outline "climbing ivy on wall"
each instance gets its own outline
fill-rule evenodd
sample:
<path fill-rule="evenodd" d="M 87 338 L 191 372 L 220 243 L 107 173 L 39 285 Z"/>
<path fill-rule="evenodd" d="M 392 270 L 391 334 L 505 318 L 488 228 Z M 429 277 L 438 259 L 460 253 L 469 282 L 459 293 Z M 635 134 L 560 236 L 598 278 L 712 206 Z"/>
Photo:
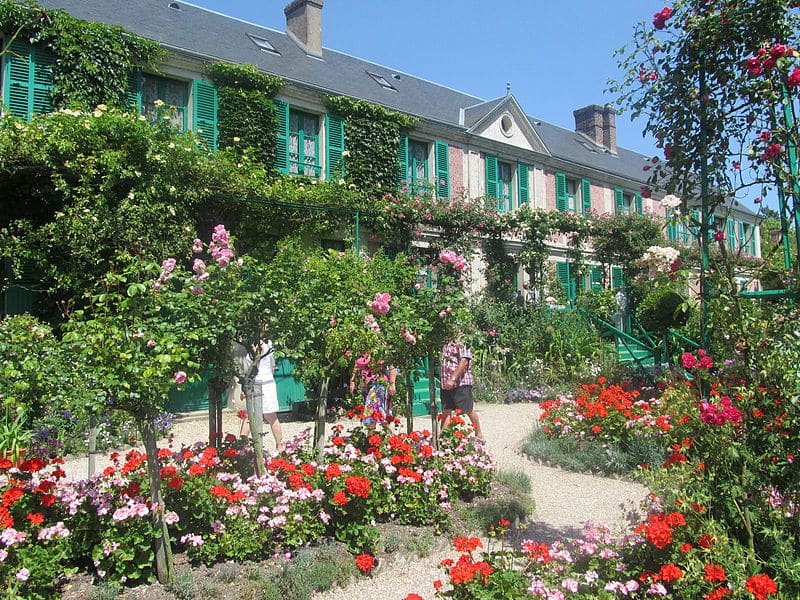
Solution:
<path fill-rule="evenodd" d="M 154 67 L 165 55 L 157 42 L 134 35 L 118 27 L 77 19 L 60 9 L 48 10 L 34 4 L 21 5 L 9 0 L 0 0 L 0 30 L 13 38 L 41 44 L 52 52 L 56 59 L 53 68 L 53 104 L 55 108 L 91 109 L 101 104 L 119 107 L 125 106 L 128 77 L 133 70 L 144 65 Z"/>
<path fill-rule="evenodd" d="M 260 73 L 254 65 L 237 65 L 226 63 L 215 63 L 206 68 L 207 75 L 217 87 L 219 107 L 218 116 L 218 145 L 222 148 L 231 148 L 240 152 L 251 148 L 255 158 L 266 165 L 270 171 L 275 171 L 276 157 L 276 132 L 278 125 L 278 119 L 272 99 L 285 83 L 281 78 Z"/>
<path fill-rule="evenodd" d="M 396 112 L 391 111 L 369 102 L 339 96 L 328 98 L 327 108 L 345 119 L 345 145 L 348 155 L 345 161 L 346 180 L 373 197 L 379 197 L 397 187 L 399 167 L 398 152 L 401 130 L 410 128 L 416 124 L 418 119 Z"/>

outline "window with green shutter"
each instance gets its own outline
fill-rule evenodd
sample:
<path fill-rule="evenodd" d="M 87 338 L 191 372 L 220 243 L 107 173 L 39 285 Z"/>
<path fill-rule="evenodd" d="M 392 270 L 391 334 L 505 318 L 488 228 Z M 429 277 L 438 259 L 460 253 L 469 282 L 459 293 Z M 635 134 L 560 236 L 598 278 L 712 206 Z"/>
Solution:
<path fill-rule="evenodd" d="M 615 209 L 615 214 L 624 214 L 628 212 L 625 203 L 625 195 L 622 189 L 614 189 Z"/>
<path fill-rule="evenodd" d="M 319 119 L 317 115 L 295 110 L 290 108 L 289 113 L 288 151 L 289 173 L 317 178 L 321 177 L 321 169 L 319 157 Z"/>
<path fill-rule="evenodd" d="M 514 209 L 512 192 L 513 170 L 511 164 L 503 162 L 498 162 L 497 167 L 498 178 L 497 179 L 497 210 L 501 212 L 506 212 Z"/>
<path fill-rule="evenodd" d="M 732 218 L 727 218 L 727 245 L 730 250 L 736 250 L 736 240 L 735 223 Z"/>
<path fill-rule="evenodd" d="M 738 248 L 744 250 L 746 241 L 745 235 L 744 222 L 738 220 L 737 224 L 738 232 Z"/>
<path fill-rule="evenodd" d="M 335 177 L 339 177 L 343 176 L 345 172 L 344 155 L 345 145 L 344 122 L 342 118 L 336 115 L 330 114 L 326 114 L 326 179 L 331 180 Z"/>
<path fill-rule="evenodd" d="M 598 265 L 593 265 L 590 269 L 590 282 L 589 290 L 597 290 L 602 289 L 603 285 L 603 269 Z"/>
<path fill-rule="evenodd" d="M 567 186 L 567 179 L 564 173 L 555 173 L 556 206 L 556 209 L 560 211 L 565 211 L 569 210 Z"/>
<path fill-rule="evenodd" d="M 398 163 L 399 167 L 397 179 L 398 179 L 398 188 L 410 187 L 411 183 L 408 172 L 408 165 L 409 139 L 406 134 L 401 134 L 398 146 L 397 153 Z"/>
<path fill-rule="evenodd" d="M 435 188 L 436 188 L 436 194 L 438 198 L 450 198 L 449 167 L 449 148 L 448 144 L 440 141 L 435 141 L 436 178 L 437 177 Z"/>
<path fill-rule="evenodd" d="M 701 214 L 698 209 L 693 209 L 690 213 L 691 224 L 690 231 L 693 236 L 697 237 L 700 231 L 700 226 Z"/>
<path fill-rule="evenodd" d="M 669 219 L 666 225 L 667 239 L 669 241 L 678 241 L 678 225 L 670 220 Z"/>
<path fill-rule="evenodd" d="M 429 189 L 429 171 L 428 156 L 429 148 L 427 143 L 415 140 L 408 140 L 407 162 L 406 173 L 406 181 L 412 193 L 418 193 Z"/>
<path fill-rule="evenodd" d="M 156 123 L 161 111 L 178 130 L 183 131 L 187 129 L 188 86 L 186 82 L 150 74 L 142 74 L 141 86 L 142 113 L 150 123 Z M 163 103 L 163 109 L 158 108 Z"/>
<path fill-rule="evenodd" d="M 496 199 L 498 195 L 498 161 L 496 156 L 486 154 L 485 159 L 486 187 L 486 196 L 490 198 Z"/>
<path fill-rule="evenodd" d="M 217 127 L 218 107 L 218 99 L 216 87 L 211 83 L 199 80 L 193 81 L 193 129 L 203 141 L 207 148 L 211 150 L 216 150 L 218 133 Z"/>
<path fill-rule="evenodd" d="M 273 100 L 278 121 L 276 129 L 276 167 L 278 171 L 285 174 L 289 174 L 289 154 L 288 150 L 289 146 L 289 104 L 281 100 Z"/>
<path fill-rule="evenodd" d="M 51 93 L 53 85 L 53 74 L 52 69 L 56 59 L 52 53 L 45 49 L 15 39 L 7 48 L 3 56 L 4 91 L 3 100 L 13 116 L 28 120 L 35 114 L 45 114 L 52 111 Z"/>
<path fill-rule="evenodd" d="M 529 165 L 522 163 L 517 163 L 517 189 L 518 205 L 526 204 L 529 200 Z"/>
<path fill-rule="evenodd" d="M 585 214 L 590 212 L 592 207 L 591 202 L 591 186 L 590 181 L 586 179 L 581 179 L 581 208 L 583 213 Z"/>
<path fill-rule="evenodd" d="M 137 114 L 141 114 L 142 106 L 142 75 L 140 69 L 132 69 L 128 74 L 126 85 L 126 108 Z"/>
<path fill-rule="evenodd" d="M 556 262 L 556 270 L 557 278 L 569 303 L 572 303 L 576 297 L 576 285 L 571 276 L 571 264 L 566 262 Z"/>
<path fill-rule="evenodd" d="M 635 210 L 636 214 L 643 214 L 643 199 L 641 195 L 642 194 L 635 194 L 634 198 Z"/>
<path fill-rule="evenodd" d="M 623 271 L 621 267 L 617 266 L 613 266 L 611 269 L 612 289 L 616 289 L 620 288 L 624 286 Z"/>

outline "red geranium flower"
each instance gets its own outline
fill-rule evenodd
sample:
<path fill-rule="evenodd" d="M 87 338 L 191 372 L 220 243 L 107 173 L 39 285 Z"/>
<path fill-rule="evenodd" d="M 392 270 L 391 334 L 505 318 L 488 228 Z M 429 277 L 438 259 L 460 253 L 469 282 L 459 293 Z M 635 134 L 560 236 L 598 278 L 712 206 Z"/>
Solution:
<path fill-rule="evenodd" d="M 684 573 L 681 568 L 673 563 L 669 563 L 661 566 L 659 570 L 658 576 L 660 580 L 668 582 L 673 581 L 679 579 L 683 577 Z"/>
<path fill-rule="evenodd" d="M 356 556 L 355 559 L 356 566 L 364 573 L 368 573 L 374 568 L 375 564 L 375 557 L 367 553 L 363 553 Z"/>
<path fill-rule="evenodd" d="M 182 488 L 184 481 L 179 477 L 174 477 L 167 482 L 167 487 L 174 490 L 179 490 Z"/>
<path fill-rule="evenodd" d="M 482 543 L 479 538 L 475 537 L 465 537 L 461 536 L 463 537 L 458 537 L 453 540 L 453 545 L 456 550 L 460 552 L 471 552 L 477 549 L 482 547 Z"/>
<path fill-rule="evenodd" d="M 767 574 L 758 574 L 752 576 L 746 580 L 745 589 L 755 596 L 756 600 L 766 600 L 768 595 L 776 594 L 778 591 L 778 587 L 775 581 Z"/>
<path fill-rule="evenodd" d="M 37 526 L 43 523 L 45 518 L 43 514 L 39 513 L 29 513 L 26 517 L 30 523 Z"/>
<path fill-rule="evenodd" d="M 358 476 L 350 476 L 345 479 L 345 485 L 347 489 L 351 494 L 364 498 L 368 498 L 370 494 L 371 486 L 370 480 L 364 477 Z"/>
<path fill-rule="evenodd" d="M 726 579 L 726 573 L 723 567 L 717 564 L 710 563 L 705 565 L 704 569 L 705 573 L 705 580 L 712 583 L 717 582 L 724 582 Z"/>
<path fill-rule="evenodd" d="M 346 494 L 342 491 L 338 491 L 334 493 L 332 498 L 332 502 L 337 505 L 342 506 L 348 503 L 349 501 Z"/>

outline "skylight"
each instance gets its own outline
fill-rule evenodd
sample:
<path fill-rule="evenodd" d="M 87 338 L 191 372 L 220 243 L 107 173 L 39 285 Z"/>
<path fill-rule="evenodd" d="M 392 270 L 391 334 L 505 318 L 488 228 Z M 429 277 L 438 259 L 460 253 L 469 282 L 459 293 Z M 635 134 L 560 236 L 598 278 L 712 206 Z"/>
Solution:
<path fill-rule="evenodd" d="M 278 55 L 281 55 L 274 47 L 270 42 L 265 39 L 255 35 L 247 33 L 247 36 L 255 45 L 263 51 Z"/>
<path fill-rule="evenodd" d="M 383 88 L 392 90 L 397 91 L 395 87 L 386 79 L 381 75 L 371 72 L 367 71 L 367 74 L 371 77 Z"/>

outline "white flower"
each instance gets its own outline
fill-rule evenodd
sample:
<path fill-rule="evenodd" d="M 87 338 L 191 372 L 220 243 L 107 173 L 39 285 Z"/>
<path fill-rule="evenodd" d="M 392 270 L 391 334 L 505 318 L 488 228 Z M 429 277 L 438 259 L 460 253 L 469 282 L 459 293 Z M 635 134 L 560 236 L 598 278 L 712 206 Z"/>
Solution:
<path fill-rule="evenodd" d="M 661 205 L 665 208 L 669 209 L 679 207 L 682 203 L 681 199 L 674 195 L 671 194 L 664 197 L 661 201 Z"/>

